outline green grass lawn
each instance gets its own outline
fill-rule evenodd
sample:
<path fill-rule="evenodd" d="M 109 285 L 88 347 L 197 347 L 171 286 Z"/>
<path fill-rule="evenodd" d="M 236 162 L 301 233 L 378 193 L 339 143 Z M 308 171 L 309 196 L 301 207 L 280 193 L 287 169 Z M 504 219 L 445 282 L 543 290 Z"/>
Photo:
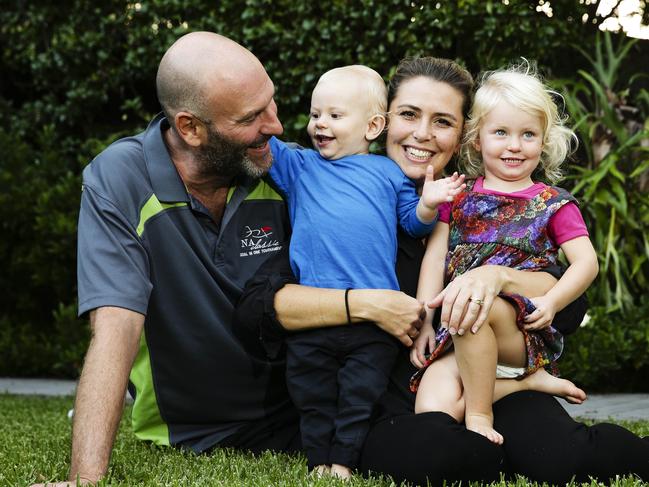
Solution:
<path fill-rule="evenodd" d="M 316 480 L 308 477 L 304 458 L 267 453 L 257 457 L 229 450 L 217 450 L 208 455 L 197 455 L 168 448 L 152 446 L 134 439 L 128 419 L 131 408 L 127 408 L 116 442 L 108 477 L 100 484 L 115 486 L 222 486 L 226 487 L 273 486 L 316 486 L 387 487 L 396 485 L 387 479 L 371 479 L 355 478 L 350 482 L 336 481 L 330 478 Z M 24 486 L 32 483 L 65 478 L 68 469 L 71 426 L 66 414 L 73 404 L 73 398 L 50 398 L 4 395 L 0 394 L 0 486 Z M 638 434 L 649 435 L 649 422 L 621 423 Z M 622 487 L 649 485 L 631 478 L 625 478 L 611 484 Z M 501 487 L 530 485 L 523 477 L 514 482 L 500 482 Z M 602 485 L 592 481 L 591 485 Z"/>

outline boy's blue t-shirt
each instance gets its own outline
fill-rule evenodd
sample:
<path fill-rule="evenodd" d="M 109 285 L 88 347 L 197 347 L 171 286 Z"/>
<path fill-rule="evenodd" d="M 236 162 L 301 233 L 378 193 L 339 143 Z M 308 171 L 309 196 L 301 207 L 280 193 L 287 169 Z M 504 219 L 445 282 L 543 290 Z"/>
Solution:
<path fill-rule="evenodd" d="M 293 229 L 290 245 L 290 260 L 293 271 L 301 284 L 323 288 L 356 288 L 399 289 L 395 271 L 397 244 L 397 222 L 410 236 L 421 237 L 429 234 L 435 224 L 422 224 L 415 215 L 419 198 L 413 184 L 393 161 L 383 156 L 371 155 L 353 155 L 334 160 L 323 159 L 317 151 L 309 149 L 293 149 L 274 137 L 270 141 L 274 162 L 269 173 L 288 199 L 289 214 Z"/>

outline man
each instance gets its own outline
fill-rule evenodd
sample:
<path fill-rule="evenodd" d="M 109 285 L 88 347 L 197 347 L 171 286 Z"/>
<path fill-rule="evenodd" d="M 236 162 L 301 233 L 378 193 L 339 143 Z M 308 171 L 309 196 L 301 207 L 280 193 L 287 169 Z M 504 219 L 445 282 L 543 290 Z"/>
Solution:
<path fill-rule="evenodd" d="M 162 58 L 157 75 L 157 91 L 164 113 L 155 118 L 144 133 L 115 142 L 85 169 L 79 227 L 79 314 L 89 313 L 93 335 L 78 387 L 74 416 L 70 479 L 94 483 L 106 473 L 130 375 L 130 391 L 135 395 L 132 423 L 137 437 L 158 443 L 184 446 L 200 452 L 219 444 L 260 451 L 266 449 L 292 451 L 299 447 L 297 418 L 285 392 L 283 362 L 270 362 L 257 356 L 232 326 L 232 312 L 243 285 L 265 259 L 285 246 L 290 232 L 283 200 L 263 178 L 272 162 L 268 139 L 283 132 L 274 100 L 274 86 L 258 59 L 239 44 L 213 33 L 195 32 L 178 39 Z"/>

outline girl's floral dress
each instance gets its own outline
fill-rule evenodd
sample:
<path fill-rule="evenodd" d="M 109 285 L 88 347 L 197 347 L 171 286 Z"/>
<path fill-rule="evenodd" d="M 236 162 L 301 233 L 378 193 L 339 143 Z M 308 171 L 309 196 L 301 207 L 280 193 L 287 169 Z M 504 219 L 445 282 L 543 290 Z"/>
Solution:
<path fill-rule="evenodd" d="M 467 188 L 452 202 L 450 223 L 449 250 L 446 259 L 445 283 L 449 283 L 456 277 L 471 269 L 485 265 L 500 265 L 522 270 L 537 271 L 556 264 L 559 247 L 548 237 L 548 223 L 552 215 L 568 202 L 577 202 L 572 195 L 562 188 L 546 186 L 539 194 L 530 199 L 505 195 L 473 192 L 474 181 L 467 182 Z M 556 361 L 563 350 L 563 335 L 551 326 L 542 330 L 528 332 L 524 328 L 524 317 L 535 309 L 530 300 L 524 296 L 500 292 L 499 296 L 512 304 L 517 310 L 516 322 L 525 339 L 527 358 L 525 373 L 518 378 L 531 374 L 542 366 L 557 376 Z M 435 359 L 452 347 L 451 337 L 447 330 L 439 328 L 436 334 L 436 347 L 427 360 L 424 367 L 416 372 L 410 380 L 410 389 L 415 392 L 426 369 Z"/>

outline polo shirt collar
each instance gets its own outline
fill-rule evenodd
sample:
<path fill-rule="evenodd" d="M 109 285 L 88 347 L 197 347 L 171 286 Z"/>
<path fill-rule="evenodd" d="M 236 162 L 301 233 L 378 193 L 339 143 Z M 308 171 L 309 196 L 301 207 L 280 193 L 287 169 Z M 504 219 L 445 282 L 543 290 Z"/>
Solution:
<path fill-rule="evenodd" d="M 177 171 L 171 159 L 163 138 L 163 130 L 169 129 L 169 124 L 163 113 L 159 113 L 150 123 L 144 134 L 143 146 L 146 166 L 154 193 L 160 202 L 190 202 L 189 197 L 184 184 Z"/>
<path fill-rule="evenodd" d="M 144 139 L 143 143 L 146 166 L 154 193 L 160 202 L 191 202 L 185 186 L 172 161 L 163 138 L 163 130 L 169 129 L 169 124 L 162 111 L 152 120 L 144 133 Z M 241 176 L 233 183 L 236 188 L 231 203 L 239 203 L 259 183 L 259 179 L 246 176 Z"/>

